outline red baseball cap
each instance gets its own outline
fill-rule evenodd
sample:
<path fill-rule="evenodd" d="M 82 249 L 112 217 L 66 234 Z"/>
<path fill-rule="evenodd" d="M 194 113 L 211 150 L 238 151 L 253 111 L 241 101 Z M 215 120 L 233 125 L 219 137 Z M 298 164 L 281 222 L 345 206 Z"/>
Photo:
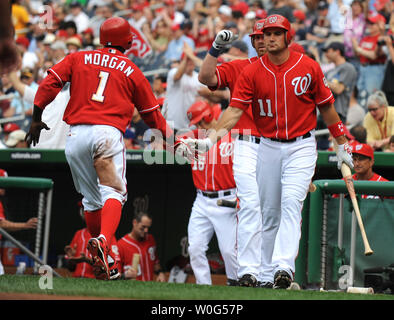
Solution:
<path fill-rule="evenodd" d="M 17 124 L 13 123 L 8 123 L 4 125 L 3 130 L 4 133 L 10 133 L 16 130 L 19 130 L 20 128 Z"/>
<path fill-rule="evenodd" d="M 351 144 L 353 154 L 360 154 L 368 157 L 372 159 L 374 159 L 374 151 L 371 146 L 367 145 L 369 144 L 356 143 L 352 145 Z"/>
<path fill-rule="evenodd" d="M 302 21 L 304 21 L 306 18 L 306 13 L 305 15 L 304 11 L 300 10 L 294 10 L 293 13 L 294 17 L 299 20 Z"/>
<path fill-rule="evenodd" d="M 386 20 L 384 16 L 380 14 L 376 13 L 370 13 L 368 16 L 367 20 L 372 23 L 374 24 L 380 22 L 386 23 Z"/>
<path fill-rule="evenodd" d="M 0 170 L 0 177 L 8 177 L 8 174 L 5 170 L 1 169 Z"/>
<path fill-rule="evenodd" d="M 22 45 L 26 48 L 28 48 L 30 43 L 29 39 L 28 38 L 23 36 L 24 37 L 18 37 L 15 42 L 16 42 L 16 44 Z"/>

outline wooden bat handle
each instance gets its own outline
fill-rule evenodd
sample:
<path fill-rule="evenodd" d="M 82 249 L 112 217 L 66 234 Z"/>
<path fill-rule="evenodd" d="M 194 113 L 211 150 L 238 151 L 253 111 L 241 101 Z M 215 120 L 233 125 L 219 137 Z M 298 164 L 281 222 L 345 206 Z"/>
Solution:
<path fill-rule="evenodd" d="M 355 191 L 354 186 L 353 180 L 350 168 L 344 163 L 343 163 L 341 167 L 341 172 L 345 181 L 353 206 L 357 219 L 361 233 L 363 241 L 364 247 L 364 253 L 367 257 L 368 256 L 373 254 L 373 251 L 370 246 L 367 237 L 363 223 Z"/>
<path fill-rule="evenodd" d="M 133 253 L 132 268 L 137 271 L 138 271 L 138 267 L 140 259 L 140 254 L 136 253 L 134 255 Z"/>

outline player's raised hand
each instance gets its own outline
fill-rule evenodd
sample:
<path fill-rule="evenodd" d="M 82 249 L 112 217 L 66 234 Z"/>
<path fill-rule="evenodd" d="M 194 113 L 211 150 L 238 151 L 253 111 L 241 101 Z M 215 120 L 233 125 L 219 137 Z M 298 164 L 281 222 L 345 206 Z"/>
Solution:
<path fill-rule="evenodd" d="M 200 160 L 202 159 L 204 154 L 213 146 L 213 141 L 209 138 L 202 139 L 186 138 L 188 139 L 184 139 L 184 141 L 191 149 L 193 151 L 198 154 L 198 159 Z"/>
<path fill-rule="evenodd" d="M 347 141 L 346 143 L 339 145 L 338 144 L 337 155 L 338 162 L 337 165 L 339 170 L 341 170 L 341 167 L 343 162 L 345 163 L 352 169 L 354 168 L 351 150 L 349 145 Z"/>
<path fill-rule="evenodd" d="M 213 45 L 214 48 L 221 51 L 225 49 L 230 47 L 231 43 L 238 38 L 238 35 L 235 35 L 232 31 L 228 30 L 221 30 L 216 36 L 216 37 L 212 45 Z"/>
<path fill-rule="evenodd" d="M 185 141 L 187 139 L 180 139 L 176 141 L 174 145 L 175 153 L 176 155 L 180 156 L 188 161 L 189 163 L 193 161 L 193 160 L 197 160 L 196 154 Z"/>

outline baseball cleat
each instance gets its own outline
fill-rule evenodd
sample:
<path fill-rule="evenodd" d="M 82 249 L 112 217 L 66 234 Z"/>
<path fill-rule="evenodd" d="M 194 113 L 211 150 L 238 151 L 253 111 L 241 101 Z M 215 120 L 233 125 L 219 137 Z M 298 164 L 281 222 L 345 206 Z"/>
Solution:
<path fill-rule="evenodd" d="M 257 287 L 257 281 L 255 277 L 253 275 L 249 274 L 245 274 L 240 278 L 238 282 L 239 282 L 239 286 L 246 287 Z"/>
<path fill-rule="evenodd" d="M 108 263 L 108 249 L 107 244 L 105 239 L 101 238 L 91 238 L 88 242 L 87 248 L 93 260 L 93 268 L 96 278 L 102 280 L 106 280 L 110 279 L 110 269 Z"/>
<path fill-rule="evenodd" d="M 116 261 L 110 256 L 112 255 L 108 255 L 107 261 L 108 261 L 109 268 L 110 272 L 110 276 L 109 279 L 111 280 L 115 280 L 119 278 L 120 278 L 121 275 L 118 270 L 118 266 Z"/>
<path fill-rule="evenodd" d="M 290 276 L 287 272 L 283 270 L 280 270 L 276 272 L 274 278 L 274 282 L 273 289 L 286 289 L 289 287 L 290 287 L 292 280 Z"/>
<path fill-rule="evenodd" d="M 227 286 L 239 286 L 239 284 L 237 280 L 231 279 L 227 279 Z"/>
<path fill-rule="evenodd" d="M 273 283 L 268 281 L 264 281 L 262 282 L 258 282 L 257 287 L 262 288 L 272 289 L 273 287 Z"/>

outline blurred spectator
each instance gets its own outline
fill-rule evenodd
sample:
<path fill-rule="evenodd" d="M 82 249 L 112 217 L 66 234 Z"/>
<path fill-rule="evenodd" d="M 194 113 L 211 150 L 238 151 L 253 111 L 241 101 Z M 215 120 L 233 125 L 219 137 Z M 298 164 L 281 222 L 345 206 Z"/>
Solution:
<path fill-rule="evenodd" d="M 309 29 L 311 26 L 313 21 L 317 18 L 319 14 L 319 10 L 318 8 L 320 1 L 318 0 L 304 0 L 304 4 L 306 8 L 305 15 L 306 13 L 306 17 L 304 22 L 307 29 Z"/>
<path fill-rule="evenodd" d="M 357 72 L 359 72 L 359 66 L 360 64 L 358 56 L 354 53 L 352 41 L 352 38 L 355 38 L 358 43 L 360 42 L 364 34 L 365 28 L 366 23 L 365 22 L 364 8 L 363 4 L 364 0 L 353 0 L 351 6 L 351 10 L 347 14 L 347 18 L 345 24 L 344 34 L 345 56 L 348 62 L 352 63 L 356 68 Z"/>
<path fill-rule="evenodd" d="M 181 61 L 178 67 L 172 68 L 169 72 L 167 78 L 167 92 L 165 101 L 162 112 L 164 116 L 169 123 L 170 126 L 177 131 L 184 128 L 188 128 L 189 121 L 187 117 L 187 110 L 195 101 L 198 94 L 198 90 L 202 85 L 198 80 L 198 73 L 194 70 L 196 66 L 196 62 L 201 61 L 194 54 L 191 48 L 186 45 L 184 47 L 184 53 Z"/>
<path fill-rule="evenodd" d="M 29 22 L 30 19 L 28 11 L 24 5 L 23 4 L 24 1 L 20 0 L 13 0 L 12 3 L 12 18 L 15 30 L 16 37 L 23 36 L 29 31 L 27 29 Z"/>
<path fill-rule="evenodd" d="M 82 33 L 82 46 L 87 50 L 93 50 L 94 48 L 93 42 L 94 38 L 94 33 L 92 28 L 86 28 Z"/>
<path fill-rule="evenodd" d="M 323 47 L 329 37 L 330 33 L 330 28 L 331 28 L 329 19 L 327 18 L 328 10 L 328 5 L 325 1 L 320 1 L 318 5 L 318 14 L 315 20 L 312 21 L 311 26 L 307 29 L 306 40 L 313 41 L 317 43 L 319 48 Z"/>
<path fill-rule="evenodd" d="M 26 141 L 25 142 L 26 132 L 23 130 L 16 130 L 12 132 L 11 132 L 8 137 L 6 141 L 5 139 L 5 145 L 9 148 L 29 148 L 29 147 Z"/>
<path fill-rule="evenodd" d="M 357 80 L 357 72 L 353 65 L 346 61 L 344 55 L 344 45 L 339 42 L 332 42 L 324 49 L 325 55 L 329 62 L 333 62 L 335 65 L 334 69 L 329 70 L 325 75 L 332 92 L 333 92 L 335 100 L 334 104 L 335 108 L 343 123 L 346 123 L 346 119 L 349 107 L 349 101 Z"/>
<path fill-rule="evenodd" d="M 186 9 L 186 0 L 175 0 L 175 8 L 176 12 L 178 12 L 182 14 L 186 19 L 188 19 L 190 18 L 190 14 Z"/>
<path fill-rule="evenodd" d="M 350 133 L 354 136 L 354 140 L 355 140 L 360 143 L 364 143 L 364 145 L 367 141 L 367 132 L 364 126 L 362 125 L 356 125 L 350 129 Z"/>
<path fill-rule="evenodd" d="M 272 0 L 273 6 L 267 11 L 268 16 L 274 14 L 278 14 L 283 16 L 288 19 L 290 23 L 293 23 L 295 20 L 293 13 L 293 8 L 292 8 L 288 5 L 286 0 Z"/>
<path fill-rule="evenodd" d="M 218 10 L 219 16 L 220 21 L 222 21 L 223 25 L 230 21 L 231 21 L 232 17 L 232 10 L 229 6 L 225 5 L 221 5 Z"/>
<path fill-rule="evenodd" d="M 386 150 L 389 146 L 389 141 L 390 137 L 394 134 L 394 106 L 388 106 L 387 99 L 382 91 L 377 91 L 368 97 L 367 104 L 368 112 L 364 120 L 363 126 L 367 129 L 367 143 L 372 146 L 374 150 Z"/>
<path fill-rule="evenodd" d="M 149 281 L 166 282 L 166 278 L 161 267 L 157 252 L 156 242 L 154 236 L 148 232 L 152 225 L 152 218 L 148 213 L 142 212 L 138 212 L 134 217 L 132 224 L 132 231 L 118 240 L 118 248 L 121 261 L 120 262 L 122 277 L 124 279 L 135 279 L 141 281 Z"/>
<path fill-rule="evenodd" d="M 77 29 L 77 33 L 80 33 L 89 27 L 89 18 L 88 16 L 83 10 L 81 3 L 77 1 L 73 1 L 70 5 L 70 14 L 69 14 L 65 17 L 65 21 L 74 21 L 76 25 Z"/>
<path fill-rule="evenodd" d="M 330 40 L 333 41 L 343 42 L 343 38 L 344 38 L 343 34 L 346 27 L 348 13 L 351 11 L 350 7 L 352 0 L 333 0 L 329 1 L 328 0 L 329 6 L 327 17 L 330 21 Z"/>
<path fill-rule="evenodd" d="M 292 25 L 292 29 L 295 33 L 294 37 L 294 41 L 302 41 L 306 40 L 306 36 L 307 30 L 305 23 L 306 15 L 304 11 L 300 10 L 294 10 L 293 14 L 295 19 L 293 24 Z"/>
<path fill-rule="evenodd" d="M 167 84 L 166 81 L 167 77 L 163 74 L 161 75 L 156 75 L 154 78 L 152 86 L 152 89 L 157 99 L 165 97 L 166 93 Z"/>
<path fill-rule="evenodd" d="M 249 11 L 245 16 L 245 33 L 242 38 L 242 41 L 246 43 L 248 50 L 248 57 L 251 58 L 255 56 L 256 56 L 256 52 L 253 46 L 252 45 L 251 40 L 249 34 L 253 33 L 253 27 L 255 23 L 258 19 L 255 12 L 253 11 Z"/>
<path fill-rule="evenodd" d="M 21 71 L 20 81 L 17 77 L 15 73 L 11 73 L 9 79 L 17 91 L 15 94 L 15 97 L 12 101 L 10 106 L 4 113 L 3 117 L 11 117 L 21 115 L 25 115 L 26 119 L 23 123 L 20 124 L 22 129 L 28 128 L 30 124 L 32 113 L 33 108 L 33 104 L 31 100 L 27 101 L 24 97 L 24 92 L 17 89 L 22 87 L 21 86 L 25 85 L 32 89 L 33 93 L 33 97 L 38 88 L 38 84 L 34 80 L 33 70 L 24 67 Z"/>
<path fill-rule="evenodd" d="M 3 74 L 1 77 L 2 90 L 3 94 L 7 95 L 15 92 L 15 89 L 12 84 L 7 74 Z"/>
<path fill-rule="evenodd" d="M 394 85 L 393 87 L 394 79 L 394 23 L 394 10 L 390 17 L 389 24 L 389 30 L 386 36 L 380 38 L 385 42 L 385 47 L 383 45 L 383 49 L 386 47 L 389 54 L 389 58 L 386 65 L 385 69 L 385 73 L 382 85 L 382 90 L 386 95 L 389 105 L 394 106 Z"/>
<path fill-rule="evenodd" d="M 149 130 L 150 129 L 145 123 L 141 117 L 137 109 L 134 109 L 134 113 L 129 127 L 128 129 L 132 132 L 134 133 L 134 140 L 135 144 L 138 144 L 141 148 L 145 148 L 145 143 L 143 139 L 145 131 Z"/>
<path fill-rule="evenodd" d="M 143 10 L 145 6 L 143 4 L 135 3 L 131 6 L 131 18 L 128 20 L 131 25 L 135 28 L 142 30 L 142 27 L 147 21 L 146 17 L 144 16 L 144 12 Z"/>
<path fill-rule="evenodd" d="M 107 5 L 101 5 L 96 7 L 93 17 L 89 20 L 89 26 L 87 26 L 93 30 L 94 37 L 99 37 L 99 30 L 102 23 L 107 19 L 113 16 L 113 10 L 111 6 Z"/>
<path fill-rule="evenodd" d="M 10 123 L 7 123 L 3 124 L 2 131 L 2 140 L 1 142 L 6 149 L 8 147 L 2 142 L 7 140 L 10 133 L 14 132 L 12 131 L 20 130 L 20 128 L 17 124 L 8 122 Z"/>
<path fill-rule="evenodd" d="M 155 30 L 151 31 L 148 24 L 145 24 L 142 29 L 142 30 L 153 50 L 154 50 L 159 53 L 165 52 L 171 39 L 171 32 L 170 28 L 166 25 L 165 21 L 161 19 L 155 25 Z"/>
<path fill-rule="evenodd" d="M 361 107 L 358 102 L 357 97 L 358 91 L 356 86 L 355 86 L 350 97 L 349 106 L 348 111 L 346 117 L 346 125 L 350 127 L 356 126 L 358 125 L 362 125 L 363 122 L 366 114 L 364 108 Z"/>
<path fill-rule="evenodd" d="M 28 49 L 30 42 L 28 38 L 23 36 L 24 37 L 19 37 L 16 41 L 17 47 L 19 50 L 21 54 L 22 58 L 22 68 L 29 68 L 34 70 L 37 65 L 39 61 L 39 59 L 36 53 L 28 51 Z"/>
<path fill-rule="evenodd" d="M 242 17 L 243 15 L 244 17 L 249 10 L 249 7 L 247 3 L 243 1 L 239 0 L 227 0 L 227 2 L 229 5 L 231 9 L 233 14 L 237 11 L 241 13 Z"/>
<path fill-rule="evenodd" d="M 359 91 L 359 104 L 365 107 L 366 100 L 370 94 L 377 90 L 380 90 L 383 81 L 384 73 L 384 64 L 386 60 L 386 56 L 382 49 L 382 46 L 378 44 L 379 39 L 384 33 L 385 18 L 378 14 L 373 14 L 368 16 L 367 21 L 367 25 L 365 35 L 358 44 L 356 38 L 352 38 L 353 47 L 355 52 L 359 57 L 361 65 L 357 86 Z"/>
<path fill-rule="evenodd" d="M 389 143 L 389 147 L 384 150 L 384 152 L 394 152 L 394 136 L 393 134 L 390 138 Z"/>
<path fill-rule="evenodd" d="M 37 229 L 37 221 L 38 221 L 36 217 L 30 219 L 25 222 L 13 222 L 6 219 L 6 213 L 5 198 L 6 190 L 2 188 L 0 190 L 0 228 L 13 232 L 14 231 L 33 229 Z M 8 173 L 4 170 L 0 168 L 0 178 L 8 178 Z M 0 275 L 4 275 L 4 270 L 3 266 L 1 262 L 1 255 L 0 258 Z M 0 239 L 1 241 L 1 234 Z"/>
<path fill-rule="evenodd" d="M 183 30 L 180 25 L 181 24 L 176 24 L 171 27 L 171 29 L 173 33 L 173 39 L 169 42 L 167 50 L 165 53 L 165 58 L 170 61 L 177 61 L 181 60 L 181 56 L 183 51 L 184 45 L 184 43 L 186 43 L 192 48 L 193 52 L 195 48 L 195 44 L 193 40 L 185 35 Z"/>
<path fill-rule="evenodd" d="M 82 48 L 82 44 L 78 37 L 72 37 L 67 39 L 65 45 L 66 43 L 67 50 L 69 54 L 76 52 Z"/>

